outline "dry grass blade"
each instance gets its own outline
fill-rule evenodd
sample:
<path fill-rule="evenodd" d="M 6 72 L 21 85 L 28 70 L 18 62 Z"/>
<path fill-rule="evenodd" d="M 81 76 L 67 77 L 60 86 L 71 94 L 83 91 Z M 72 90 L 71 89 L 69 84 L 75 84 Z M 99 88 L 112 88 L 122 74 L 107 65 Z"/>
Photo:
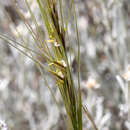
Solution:
<path fill-rule="evenodd" d="M 87 116 L 91 122 L 95 130 L 99 130 L 98 129 L 95 123 L 93 118 L 88 110 L 86 106 L 83 106 L 83 109 Z"/>

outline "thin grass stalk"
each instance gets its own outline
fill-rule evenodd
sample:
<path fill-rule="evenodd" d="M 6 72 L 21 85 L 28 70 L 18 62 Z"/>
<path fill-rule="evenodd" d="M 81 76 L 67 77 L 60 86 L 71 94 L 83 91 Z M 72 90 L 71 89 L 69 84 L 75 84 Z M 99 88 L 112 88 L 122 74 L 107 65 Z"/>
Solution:
<path fill-rule="evenodd" d="M 83 109 L 87 116 L 91 122 L 95 130 L 99 130 L 98 129 L 95 123 L 93 118 L 88 110 L 86 106 L 83 106 Z"/>

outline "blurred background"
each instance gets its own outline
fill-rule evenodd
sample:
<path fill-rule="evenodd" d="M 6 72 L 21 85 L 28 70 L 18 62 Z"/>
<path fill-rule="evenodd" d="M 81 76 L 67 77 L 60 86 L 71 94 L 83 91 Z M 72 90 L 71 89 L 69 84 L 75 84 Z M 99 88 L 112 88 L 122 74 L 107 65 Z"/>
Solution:
<path fill-rule="evenodd" d="M 87 106 L 95 121 L 99 130 L 130 130 L 130 120 L 129 116 L 130 106 L 129 94 L 130 90 L 130 0 L 75 0 L 78 18 L 78 23 L 80 36 L 81 52 L 81 86 L 82 90 L 83 104 Z M 5 42 L 0 39 L 0 120 L 4 120 L 7 125 L 9 130 L 66 130 L 66 127 L 60 113 L 52 96 L 45 83 L 32 60 L 24 56 L 14 48 L 11 47 Z M 15 40 L 22 42 L 17 36 L 16 28 L 26 42 L 30 43 L 30 46 L 35 47 L 31 36 L 12 4 L 11 0 L 0 0 L 0 32 L 7 35 Z M 55 95 L 62 109 L 62 113 L 66 116 L 65 110 L 58 90 L 53 79 L 49 74 L 45 72 L 45 76 Z M 36 17 L 44 35 L 46 35 L 38 7 L 35 0 L 30 1 L 30 5 Z M 25 0 L 16 0 L 18 6 L 24 15 L 30 22 L 34 30 L 35 28 L 28 10 L 24 1 Z M 75 34 L 74 23 L 70 22 L 68 31 L 73 49 L 76 49 L 75 39 L 76 35 Z M 83 111 L 83 130 L 94 130 L 91 123 Z M 75 82 L 77 79 L 77 65 L 75 53 L 72 53 L 72 63 L 74 78 Z M 63 2 L 64 4 L 64 12 L 67 13 L 68 1 L 70 0 L 67 0 Z"/>

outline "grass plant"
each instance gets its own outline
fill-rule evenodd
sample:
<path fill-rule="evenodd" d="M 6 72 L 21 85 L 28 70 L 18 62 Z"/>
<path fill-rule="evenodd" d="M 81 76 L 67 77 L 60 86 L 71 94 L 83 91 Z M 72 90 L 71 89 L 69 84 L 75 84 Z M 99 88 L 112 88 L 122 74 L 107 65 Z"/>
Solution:
<path fill-rule="evenodd" d="M 31 8 L 28 0 L 25 0 L 26 4 L 31 16 L 31 20 L 32 20 L 35 26 L 36 30 L 34 30 L 29 22 L 24 16 L 18 8 L 15 2 L 13 0 L 13 4 L 17 12 L 23 21 L 30 34 L 35 42 L 36 48 L 37 46 L 36 50 L 32 49 L 29 44 L 24 39 L 20 33 L 18 33 L 18 37 L 20 38 L 22 43 L 20 43 L 12 39 L 7 36 L 0 33 L 0 38 L 10 45 L 17 49 L 19 51 L 26 56 L 33 60 L 39 70 L 47 85 L 59 109 L 60 109 L 59 105 L 55 98 L 54 94 L 51 89 L 51 88 L 48 84 L 44 74 L 42 70 L 44 69 L 52 74 L 56 80 L 56 84 L 60 92 L 65 108 L 70 126 L 69 125 L 68 129 L 77 130 L 81 130 L 83 129 L 82 118 L 82 95 L 80 85 L 80 42 L 78 29 L 77 16 L 75 7 L 74 2 L 73 0 L 70 1 L 71 8 L 67 10 L 72 11 L 72 13 L 68 14 L 68 16 L 66 19 L 65 17 L 63 9 L 63 1 L 61 0 L 37 0 L 38 8 L 39 6 L 41 16 L 48 36 L 46 39 L 41 30 L 37 20 Z M 69 59 L 67 55 L 67 46 L 68 46 L 66 41 L 68 34 L 68 25 L 71 14 L 73 14 L 75 26 L 77 41 L 78 50 L 77 51 L 78 73 L 77 78 L 78 76 L 78 85 L 75 85 L 73 78 L 73 74 L 71 66 Z M 37 58 L 38 56 L 42 57 L 47 62 L 45 63 L 44 63 Z M 84 106 L 84 109 L 89 119 L 90 119 L 91 115 L 86 112 L 87 109 Z M 97 130 L 96 126 L 94 122 L 91 117 L 91 119 L 92 123 L 95 129 Z"/>

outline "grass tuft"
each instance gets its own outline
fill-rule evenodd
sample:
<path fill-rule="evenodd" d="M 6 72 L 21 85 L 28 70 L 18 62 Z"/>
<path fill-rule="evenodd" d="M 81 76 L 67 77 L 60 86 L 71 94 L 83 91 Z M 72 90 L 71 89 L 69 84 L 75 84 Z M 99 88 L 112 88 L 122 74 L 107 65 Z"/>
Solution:
<path fill-rule="evenodd" d="M 48 39 L 46 39 L 41 31 L 40 27 L 36 18 L 29 4 L 29 0 L 25 0 L 26 4 L 31 16 L 31 20 L 32 20 L 35 26 L 36 30 L 32 29 L 32 28 L 29 22 L 20 11 L 17 7 L 15 2 L 14 1 L 14 6 L 17 12 L 23 21 L 30 34 L 35 42 L 38 51 L 36 51 L 30 48 L 29 44 L 24 41 L 23 37 L 22 40 L 23 44 L 13 40 L 2 34 L 0 34 L 0 38 L 10 45 L 12 46 L 25 55 L 34 61 L 47 85 L 59 109 L 60 109 L 54 95 L 49 86 L 42 71 L 42 69 L 44 69 L 52 74 L 56 80 L 56 84 L 60 92 L 66 111 L 68 118 L 69 123 L 67 124 L 71 124 L 70 129 L 77 130 L 82 130 L 82 95 L 80 85 L 80 42 L 78 29 L 77 16 L 75 6 L 73 0 L 70 1 L 71 8 L 70 11 L 73 11 L 74 16 L 75 20 L 76 35 L 77 39 L 78 51 L 78 55 L 77 59 L 78 63 L 78 89 L 77 89 L 75 84 L 74 84 L 72 71 L 71 66 L 69 63 L 69 59 L 67 55 L 67 47 L 66 36 L 68 33 L 68 25 L 70 17 L 69 13 L 68 16 L 67 20 L 64 20 L 63 7 L 63 1 L 61 0 L 55 1 L 57 0 L 37 0 L 37 2 L 43 22 L 45 26 L 48 35 Z M 45 64 L 36 57 L 39 56 L 43 57 L 47 64 Z M 96 130 L 97 130 L 96 125 L 93 123 L 94 126 Z M 58 10 L 58 3 L 60 8 Z M 19 39 L 21 37 L 20 33 L 19 35 Z M 91 121 L 93 122 L 92 119 L 91 117 Z M 85 107 L 84 110 L 86 111 Z M 91 116 L 86 115 L 89 117 Z"/>

